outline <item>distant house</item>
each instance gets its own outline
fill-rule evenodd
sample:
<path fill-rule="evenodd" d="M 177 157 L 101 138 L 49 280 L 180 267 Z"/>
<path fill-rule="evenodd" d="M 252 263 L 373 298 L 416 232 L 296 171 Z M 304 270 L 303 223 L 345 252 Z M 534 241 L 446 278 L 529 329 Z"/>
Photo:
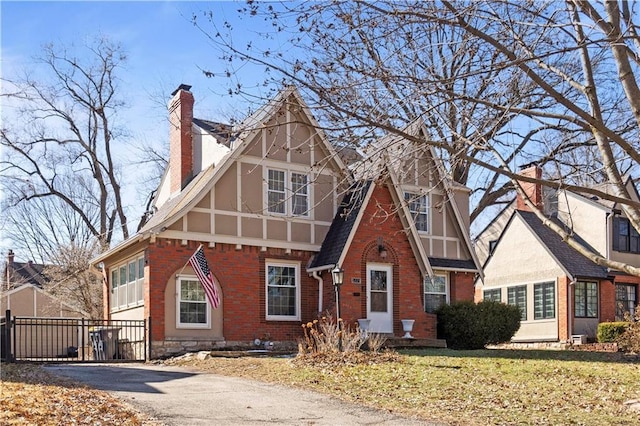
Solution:
<path fill-rule="evenodd" d="M 46 265 L 30 262 L 16 262 L 14 252 L 9 250 L 3 269 L 2 291 L 0 293 L 0 316 L 5 316 L 6 310 L 11 310 L 12 316 L 38 317 L 75 317 L 81 315 L 73 307 L 45 291 L 44 287 L 50 280 L 44 273 Z"/>
<path fill-rule="evenodd" d="M 521 328 L 514 337 L 515 342 L 546 341 L 570 341 L 580 335 L 594 340 L 599 322 L 619 320 L 627 313 L 633 314 L 637 306 L 640 278 L 599 266 L 570 247 L 518 198 L 512 209 L 503 211 L 503 216 L 492 223 L 477 239 L 476 246 L 491 247 L 484 263 L 484 278 L 476 285 L 476 300 L 490 299 L 520 306 L 522 314 Z M 569 191 L 559 191 L 556 197 L 544 197 L 541 185 L 530 185 L 527 190 L 529 198 L 548 213 L 548 219 L 573 231 L 575 237 L 604 257 L 640 267 L 640 238 L 616 203 Z M 541 169 L 535 165 L 521 172 L 533 177 L 541 177 Z M 638 194 L 632 181 L 628 178 L 626 186 L 633 200 L 638 201 Z M 606 192 L 606 185 L 598 188 Z"/>
<path fill-rule="evenodd" d="M 473 280 L 480 270 L 469 240 L 468 188 L 449 183 L 429 148 L 417 146 L 399 157 L 392 137 L 377 142 L 379 156 L 342 149 L 338 155 L 295 88 L 289 87 L 235 128 L 193 118 L 194 97 L 184 84 L 175 91 L 170 106 L 170 161 L 147 222 L 135 235 L 96 258 L 94 264 L 102 263 L 108 276 L 105 288 L 105 317 L 116 319 L 151 319 L 152 357 L 157 357 L 181 351 L 244 345 L 265 337 L 277 342 L 296 342 L 302 335 L 301 325 L 337 308 L 330 270 L 338 266 L 344 269 L 344 283 L 341 288 L 340 316 L 351 325 L 359 319 L 370 319 L 370 330 L 401 337 L 401 319 L 414 319 L 413 337 L 436 339 L 436 318 L 433 312 L 441 303 L 473 299 Z M 201 245 L 216 281 L 221 304 L 215 309 L 209 304 L 188 260 Z M 384 159 L 404 158 L 398 165 Z M 422 128 L 416 123 L 414 131 L 420 134 Z"/>

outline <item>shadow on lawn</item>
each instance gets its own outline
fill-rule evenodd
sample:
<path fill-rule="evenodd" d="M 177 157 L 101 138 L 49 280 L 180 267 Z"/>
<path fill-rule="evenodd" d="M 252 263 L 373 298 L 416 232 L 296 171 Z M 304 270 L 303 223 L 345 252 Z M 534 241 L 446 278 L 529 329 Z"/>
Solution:
<path fill-rule="evenodd" d="M 543 360 L 566 361 L 591 362 L 624 363 L 638 362 L 639 358 L 635 355 L 630 355 L 620 352 L 603 352 L 587 351 L 565 350 L 528 350 L 502 349 L 464 350 L 441 349 L 407 349 L 398 352 L 408 355 L 429 357 L 430 356 L 442 356 L 462 358 L 483 358 L 487 359 L 491 358 L 512 359 Z"/>

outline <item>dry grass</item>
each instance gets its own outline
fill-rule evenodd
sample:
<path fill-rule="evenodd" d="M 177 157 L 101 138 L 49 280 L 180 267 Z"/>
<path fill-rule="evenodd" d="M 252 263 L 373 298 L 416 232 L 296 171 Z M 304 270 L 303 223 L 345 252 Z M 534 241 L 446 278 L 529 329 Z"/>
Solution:
<path fill-rule="evenodd" d="M 402 354 L 384 353 L 368 356 L 362 355 L 337 356 L 323 354 L 296 359 L 270 358 L 221 358 L 172 360 L 173 364 L 185 364 L 213 373 L 243 377 L 311 389 L 336 396 L 344 400 L 363 404 L 401 414 L 458 425 L 640 425 L 640 413 L 631 409 L 623 402 L 640 398 L 640 363 L 622 360 L 620 355 L 563 351 L 512 351 L 494 350 L 472 351 L 425 350 L 406 352 Z"/>
<path fill-rule="evenodd" d="M 104 392 L 91 389 L 52 375 L 43 370 L 39 365 L 29 364 L 3 364 L 0 367 L 0 425 L 36 425 L 40 426 L 57 425 L 70 425 L 115 426 L 119 425 L 136 426 L 158 424 L 119 400 Z"/>

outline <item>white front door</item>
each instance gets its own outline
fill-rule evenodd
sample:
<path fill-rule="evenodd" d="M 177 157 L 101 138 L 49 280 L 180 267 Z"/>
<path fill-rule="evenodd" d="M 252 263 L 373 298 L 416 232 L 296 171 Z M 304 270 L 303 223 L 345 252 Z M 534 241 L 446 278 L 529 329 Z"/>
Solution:
<path fill-rule="evenodd" d="M 392 267 L 389 265 L 375 264 L 367 264 L 367 317 L 370 321 L 369 331 L 380 333 L 393 333 L 392 284 Z"/>

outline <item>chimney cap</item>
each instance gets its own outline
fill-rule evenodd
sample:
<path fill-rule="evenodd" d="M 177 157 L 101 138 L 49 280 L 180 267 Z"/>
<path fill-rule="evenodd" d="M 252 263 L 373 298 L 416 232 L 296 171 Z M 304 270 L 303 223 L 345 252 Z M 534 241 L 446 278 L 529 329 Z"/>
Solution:
<path fill-rule="evenodd" d="M 190 90 L 192 86 L 191 85 L 181 84 L 177 89 L 173 91 L 171 95 L 173 96 L 181 90 L 187 91 L 191 91 Z"/>

